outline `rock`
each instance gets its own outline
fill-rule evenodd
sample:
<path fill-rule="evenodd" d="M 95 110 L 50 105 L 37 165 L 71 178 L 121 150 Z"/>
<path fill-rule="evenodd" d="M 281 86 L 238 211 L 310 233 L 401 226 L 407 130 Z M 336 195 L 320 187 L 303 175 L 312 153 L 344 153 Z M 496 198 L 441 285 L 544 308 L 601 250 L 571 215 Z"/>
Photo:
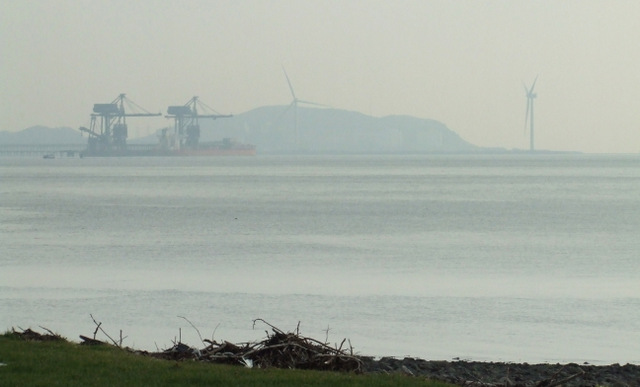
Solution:
<path fill-rule="evenodd" d="M 623 366 L 617 364 L 601 366 L 571 364 L 542 364 L 458 361 L 451 362 L 445 361 L 429 361 L 421 359 L 407 358 L 400 360 L 395 358 L 385 357 L 378 360 L 362 357 L 364 372 L 380 372 L 412 374 L 418 377 L 422 377 L 460 385 L 477 386 L 511 386 L 515 387 L 546 386 L 565 380 L 561 385 L 565 387 L 624 386 L 640 386 L 640 365 L 627 364 Z"/>

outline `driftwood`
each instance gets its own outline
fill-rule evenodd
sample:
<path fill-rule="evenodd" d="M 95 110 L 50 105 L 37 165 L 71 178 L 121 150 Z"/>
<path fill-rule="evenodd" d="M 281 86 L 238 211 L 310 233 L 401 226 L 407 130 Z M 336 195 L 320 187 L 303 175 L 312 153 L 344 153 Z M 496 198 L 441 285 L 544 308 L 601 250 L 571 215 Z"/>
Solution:
<path fill-rule="evenodd" d="M 109 344 L 103 341 L 97 340 L 93 338 L 89 338 L 89 337 L 83 335 L 79 335 L 79 336 L 82 341 L 80 344 L 83 345 L 100 345 Z"/>
<path fill-rule="evenodd" d="M 339 347 L 335 348 L 311 338 L 300 335 L 298 326 L 295 333 L 286 333 L 265 321 L 261 319 L 255 319 L 254 328 L 259 321 L 271 328 L 271 333 L 267 332 L 267 337 L 261 342 L 235 344 L 225 341 L 219 343 L 213 340 L 204 339 L 203 343 L 208 344 L 205 348 L 201 349 L 190 347 L 180 342 L 175 342 L 173 346 L 165 351 L 147 354 L 154 357 L 175 360 L 190 359 L 209 362 L 232 364 L 241 364 L 247 367 L 327 370 L 359 373 L 363 371 L 361 359 L 353 354 L 352 348 L 347 351 L 341 348 L 346 340 L 343 340 Z"/>
<path fill-rule="evenodd" d="M 60 335 L 55 333 L 48 329 L 44 327 L 40 326 L 40 328 L 46 331 L 46 334 L 42 334 L 32 330 L 30 328 L 24 329 L 18 327 L 19 331 L 12 327 L 12 333 L 20 337 L 25 340 L 30 341 L 66 341 L 66 339 Z"/>
<path fill-rule="evenodd" d="M 537 384 L 536 383 L 536 387 L 554 387 L 563 385 L 568 382 L 584 375 L 586 371 L 582 370 L 577 373 L 569 376 L 565 378 L 558 380 L 559 374 L 565 369 L 563 367 L 558 371 L 550 378 L 542 381 Z"/>
<path fill-rule="evenodd" d="M 102 327 L 102 322 L 97 322 L 91 313 L 90 315 L 91 318 L 96 325 L 96 328 L 93 333 L 93 339 L 90 339 L 84 336 L 80 335 L 80 337 L 83 341 L 83 343 L 90 344 L 97 344 L 104 343 L 96 339 L 96 335 L 99 330 L 117 347 L 122 348 L 123 341 L 126 337 L 122 337 L 122 330 L 120 330 L 120 334 L 119 341 L 117 341 L 110 336 Z"/>

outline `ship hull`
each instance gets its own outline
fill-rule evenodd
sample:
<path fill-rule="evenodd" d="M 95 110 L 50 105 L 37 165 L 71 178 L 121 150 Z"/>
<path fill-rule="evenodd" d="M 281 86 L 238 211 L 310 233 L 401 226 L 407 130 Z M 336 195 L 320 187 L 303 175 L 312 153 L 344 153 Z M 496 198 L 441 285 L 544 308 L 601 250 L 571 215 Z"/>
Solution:
<path fill-rule="evenodd" d="M 83 157 L 207 157 L 230 156 L 256 156 L 256 151 L 255 147 L 249 146 L 244 147 L 232 148 L 213 148 L 191 149 L 172 150 L 152 149 L 133 149 L 119 150 L 97 151 L 88 150 L 80 154 Z"/>
<path fill-rule="evenodd" d="M 254 156 L 256 152 L 255 148 L 247 148 L 245 149 L 192 149 L 176 151 L 169 151 L 170 155 L 175 156 L 200 157 L 213 156 Z"/>

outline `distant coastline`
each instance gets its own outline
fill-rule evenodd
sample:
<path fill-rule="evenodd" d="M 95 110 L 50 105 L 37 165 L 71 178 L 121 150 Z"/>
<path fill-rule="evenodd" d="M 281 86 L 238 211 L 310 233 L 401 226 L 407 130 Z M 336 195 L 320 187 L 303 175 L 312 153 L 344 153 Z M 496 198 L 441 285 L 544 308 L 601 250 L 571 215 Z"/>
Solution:
<path fill-rule="evenodd" d="M 35 126 L 16 132 L 0 131 L 0 155 L 42 155 L 52 153 L 58 153 L 62 156 L 68 152 L 76 156 L 87 147 L 87 138 L 82 136 L 78 130 L 67 127 L 51 128 L 44 126 Z M 291 149 L 258 148 L 260 154 L 298 154 L 321 155 L 356 155 L 360 154 L 387 155 L 454 154 L 491 154 L 502 155 L 583 154 L 583 152 L 573 151 L 539 150 L 532 152 L 527 149 L 511 149 L 496 147 L 481 147 L 465 144 L 464 146 L 441 149 L 430 147 L 423 149 L 372 149 L 368 150 L 360 149 L 333 149 L 329 147 L 325 149 L 307 150 L 296 151 Z M 157 143 L 157 136 L 146 136 L 139 138 L 133 138 L 128 141 L 134 148 Z"/>

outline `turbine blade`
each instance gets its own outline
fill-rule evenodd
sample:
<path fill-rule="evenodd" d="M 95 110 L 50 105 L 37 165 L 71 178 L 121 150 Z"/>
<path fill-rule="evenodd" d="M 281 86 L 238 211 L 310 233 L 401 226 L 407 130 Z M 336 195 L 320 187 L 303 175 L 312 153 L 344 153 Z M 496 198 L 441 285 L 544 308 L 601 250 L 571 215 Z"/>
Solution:
<path fill-rule="evenodd" d="M 274 123 L 278 123 L 287 112 L 294 106 L 294 102 L 293 102 L 287 106 L 277 117 L 274 121 Z"/>
<path fill-rule="evenodd" d="M 527 98 L 527 102 L 525 118 L 524 127 L 524 131 L 525 135 L 527 131 L 527 124 L 529 120 L 530 102 L 531 101 L 530 98 Z"/>
<path fill-rule="evenodd" d="M 303 100 L 297 100 L 298 103 L 303 103 L 309 105 L 319 106 L 324 107 L 331 107 L 328 105 L 326 105 L 309 101 Z"/>
<path fill-rule="evenodd" d="M 283 65 L 282 67 L 283 71 L 285 76 L 293 98 L 295 100 L 297 99 L 293 88 L 289 78 Z"/>
<path fill-rule="evenodd" d="M 532 85 L 529 91 L 530 94 L 532 94 L 536 83 L 538 78 L 538 76 L 537 74 Z"/>
<path fill-rule="evenodd" d="M 282 119 L 289 111 L 293 105 L 293 102 L 292 102 L 285 108 L 278 115 L 274 121 L 270 124 L 274 126 L 274 127 L 278 125 Z"/>

